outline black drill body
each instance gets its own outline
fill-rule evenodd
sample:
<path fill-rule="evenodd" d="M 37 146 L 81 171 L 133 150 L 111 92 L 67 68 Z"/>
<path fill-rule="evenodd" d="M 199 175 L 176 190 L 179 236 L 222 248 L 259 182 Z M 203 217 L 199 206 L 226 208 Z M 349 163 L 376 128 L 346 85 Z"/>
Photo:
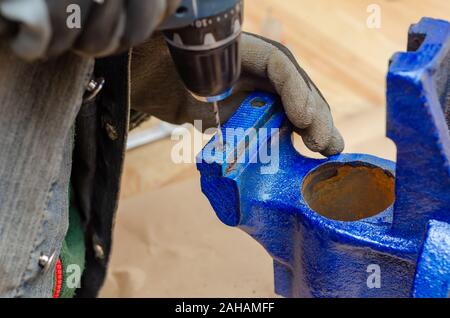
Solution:
<path fill-rule="evenodd" d="M 226 98 L 230 95 L 234 85 L 240 77 L 241 70 L 240 41 L 243 19 L 243 0 L 187 0 L 182 2 L 177 12 L 164 23 L 160 29 L 163 31 L 171 54 L 179 74 L 186 88 L 198 99 L 205 102 L 216 102 Z"/>

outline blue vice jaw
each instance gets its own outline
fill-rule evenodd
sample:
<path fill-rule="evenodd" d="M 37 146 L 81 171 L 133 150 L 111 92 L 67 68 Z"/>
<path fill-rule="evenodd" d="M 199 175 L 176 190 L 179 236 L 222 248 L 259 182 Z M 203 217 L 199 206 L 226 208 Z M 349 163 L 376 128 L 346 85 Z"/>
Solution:
<path fill-rule="evenodd" d="M 387 79 L 387 101 L 388 105 L 387 134 L 397 145 L 397 163 L 364 154 L 344 154 L 321 160 L 303 157 L 292 146 L 292 128 L 275 96 L 259 92 L 252 93 L 223 128 L 226 150 L 214 149 L 216 136 L 199 155 L 198 168 L 201 174 L 202 189 L 222 222 L 230 226 L 238 226 L 263 245 L 274 259 L 275 287 L 277 293 L 286 297 L 448 297 L 450 287 L 450 134 L 446 118 L 450 113 L 450 22 L 425 18 L 410 28 L 408 52 L 396 54 L 392 59 Z M 238 129 L 238 134 L 232 134 L 232 129 Z"/>

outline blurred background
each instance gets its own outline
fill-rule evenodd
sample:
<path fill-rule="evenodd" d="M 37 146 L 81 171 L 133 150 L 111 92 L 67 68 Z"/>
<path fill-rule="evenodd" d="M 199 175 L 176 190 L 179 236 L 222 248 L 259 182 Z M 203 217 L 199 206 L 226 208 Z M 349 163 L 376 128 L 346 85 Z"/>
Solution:
<path fill-rule="evenodd" d="M 199 175 L 194 164 L 174 164 L 171 159 L 171 149 L 177 142 L 167 138 L 127 151 L 120 205 L 115 229 L 113 250 L 110 269 L 101 296 L 106 297 L 274 297 L 272 261 L 263 248 L 241 231 L 221 224 L 200 189 Z M 385 78 L 389 59 L 394 52 L 406 50 L 408 27 L 425 16 L 450 20 L 450 1 L 446 0 L 282 0 L 245 0 L 245 30 L 262 35 L 283 43 L 294 53 L 301 66 L 307 71 L 330 103 L 336 124 L 346 140 L 346 152 L 363 152 L 395 160 L 395 146 L 385 135 Z M 298 139 L 294 142 L 298 150 L 305 155 L 313 156 Z M 369 18 L 378 7 L 381 11 L 380 25 Z M 160 125 L 157 120 L 153 119 L 140 128 L 137 132 Z"/>

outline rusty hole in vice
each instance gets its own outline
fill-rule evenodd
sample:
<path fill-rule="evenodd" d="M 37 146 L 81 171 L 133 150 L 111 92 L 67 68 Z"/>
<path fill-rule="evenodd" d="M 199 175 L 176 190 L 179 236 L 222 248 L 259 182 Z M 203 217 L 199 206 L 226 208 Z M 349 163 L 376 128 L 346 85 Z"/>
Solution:
<path fill-rule="evenodd" d="M 355 162 L 351 163 L 335 163 L 323 165 L 316 170 L 310 173 L 304 180 L 302 194 L 309 207 L 319 214 L 325 217 L 333 220 L 350 222 L 372 217 L 384 211 L 394 203 L 395 197 L 395 178 L 391 173 L 381 168 L 361 162 Z"/>
<path fill-rule="evenodd" d="M 254 97 L 250 102 L 251 106 L 255 108 L 261 108 L 267 105 L 266 101 L 262 98 L 258 97 Z"/>

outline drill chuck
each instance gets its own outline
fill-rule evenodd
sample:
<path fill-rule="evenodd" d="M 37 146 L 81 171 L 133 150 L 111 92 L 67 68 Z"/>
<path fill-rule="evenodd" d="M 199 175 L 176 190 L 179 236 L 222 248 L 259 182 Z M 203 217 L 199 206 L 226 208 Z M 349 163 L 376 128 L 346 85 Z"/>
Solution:
<path fill-rule="evenodd" d="M 202 101 L 209 102 L 219 101 L 228 97 L 231 93 L 234 85 L 240 77 L 241 69 L 240 42 L 243 18 L 243 1 L 231 0 L 220 1 L 205 0 L 197 1 L 194 10 L 197 10 L 197 16 L 201 16 L 186 26 L 163 30 L 164 34 L 175 65 L 184 84 L 194 97 Z M 222 8 L 217 8 L 219 2 Z"/>

